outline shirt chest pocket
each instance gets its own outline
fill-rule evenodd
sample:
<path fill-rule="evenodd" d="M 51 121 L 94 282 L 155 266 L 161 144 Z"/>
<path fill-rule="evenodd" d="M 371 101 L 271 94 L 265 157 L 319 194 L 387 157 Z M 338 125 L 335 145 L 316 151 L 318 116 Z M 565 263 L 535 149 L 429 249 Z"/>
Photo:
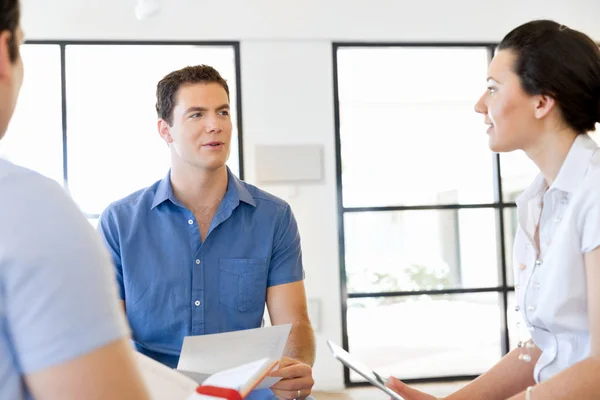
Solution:
<path fill-rule="evenodd" d="M 220 259 L 219 264 L 220 269 L 219 276 L 219 297 L 220 303 L 226 306 L 242 312 L 264 307 L 266 299 L 267 279 L 266 259 Z"/>

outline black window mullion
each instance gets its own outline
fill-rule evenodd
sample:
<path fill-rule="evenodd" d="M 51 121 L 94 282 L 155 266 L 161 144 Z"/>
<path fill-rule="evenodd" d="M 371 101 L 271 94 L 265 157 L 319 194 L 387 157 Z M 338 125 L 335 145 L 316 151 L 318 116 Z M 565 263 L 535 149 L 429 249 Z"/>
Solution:
<path fill-rule="evenodd" d="M 369 212 L 378 212 L 401 211 L 444 210 L 472 209 L 493 208 L 498 208 L 500 204 L 496 203 L 458 204 L 449 204 L 427 205 L 401 206 L 386 206 L 364 207 L 349 207 L 341 209 L 344 213 Z M 514 206 L 514 203 L 506 203 L 505 206 Z"/>
<path fill-rule="evenodd" d="M 396 297 L 416 296 L 427 295 L 437 295 L 458 294 L 485 293 L 498 292 L 500 293 L 513 290 L 515 289 L 511 287 L 498 286 L 496 287 L 487 287 L 465 288 L 430 290 L 401 291 L 387 292 L 353 292 L 347 294 L 347 298 L 353 299 L 358 298 Z"/>
<path fill-rule="evenodd" d="M 499 154 L 494 154 L 494 183 L 495 191 L 499 197 L 497 200 L 499 205 L 496 211 L 496 230 L 498 239 L 497 244 L 497 253 L 499 256 L 499 281 L 502 288 L 507 288 L 506 254 L 505 239 L 504 206 L 502 199 L 502 187 Z M 500 295 L 501 311 L 500 319 L 501 323 L 501 344 L 502 350 L 501 354 L 504 355 L 508 353 L 510 345 L 509 341 L 508 318 L 507 312 L 508 308 L 508 294 L 505 289 Z"/>
<path fill-rule="evenodd" d="M 338 60 L 337 55 L 338 45 L 334 43 L 332 47 L 332 52 L 334 111 L 335 147 L 337 194 L 338 226 L 339 248 L 340 282 L 341 303 L 342 341 L 342 347 L 348 351 L 349 345 L 347 322 L 347 301 L 348 297 L 347 286 L 347 279 L 345 267 L 345 241 L 344 218 L 345 211 L 343 203 L 342 178 L 341 141 L 339 100 L 338 73 Z M 350 379 L 350 373 L 348 368 L 344 365 L 344 382 L 347 387 L 353 384 Z"/>
<path fill-rule="evenodd" d="M 504 355 L 508 353 L 510 348 L 510 344 L 508 320 L 508 295 L 507 268 L 505 234 L 506 230 L 504 216 L 504 212 L 505 206 L 502 187 L 502 177 L 500 159 L 500 155 L 496 152 L 493 156 L 494 186 L 494 201 L 499 205 L 496 215 L 497 236 L 499 239 L 497 242 L 497 253 L 499 256 L 499 281 L 505 290 L 500 294 L 501 312 L 500 318 L 501 326 L 500 334 L 501 336 L 501 354 Z M 488 48 L 488 65 L 494 56 L 495 46 L 491 45 Z"/>
<path fill-rule="evenodd" d="M 65 189 L 68 190 L 68 152 L 67 129 L 67 110 L 66 67 L 66 44 L 60 44 L 61 74 L 61 97 L 62 119 L 62 138 L 63 160 L 63 184 Z"/>

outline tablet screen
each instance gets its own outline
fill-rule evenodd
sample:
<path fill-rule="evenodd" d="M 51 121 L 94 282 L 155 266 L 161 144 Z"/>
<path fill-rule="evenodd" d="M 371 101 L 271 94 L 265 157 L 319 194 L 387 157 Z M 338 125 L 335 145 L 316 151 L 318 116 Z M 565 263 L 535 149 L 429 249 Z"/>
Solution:
<path fill-rule="evenodd" d="M 393 398 L 397 400 L 404 400 L 397 394 L 385 386 L 386 380 L 374 371 L 353 357 L 345 350 L 331 341 L 327 341 L 333 356 L 345 365 L 359 374 L 373 385 L 381 389 Z"/>

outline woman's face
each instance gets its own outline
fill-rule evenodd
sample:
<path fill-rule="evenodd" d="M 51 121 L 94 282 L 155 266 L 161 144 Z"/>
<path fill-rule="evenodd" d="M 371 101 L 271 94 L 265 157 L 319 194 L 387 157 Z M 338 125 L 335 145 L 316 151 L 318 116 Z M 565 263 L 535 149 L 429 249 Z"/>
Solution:
<path fill-rule="evenodd" d="M 519 149 L 525 149 L 533 142 L 538 135 L 539 125 L 535 114 L 536 98 L 523 90 L 520 79 L 513 69 L 517 56 L 512 50 L 500 50 L 489 65 L 487 81 L 487 89 L 475 105 L 475 111 L 484 115 L 486 123 L 489 127 L 487 131 L 490 149 L 495 152 L 507 152 Z"/>

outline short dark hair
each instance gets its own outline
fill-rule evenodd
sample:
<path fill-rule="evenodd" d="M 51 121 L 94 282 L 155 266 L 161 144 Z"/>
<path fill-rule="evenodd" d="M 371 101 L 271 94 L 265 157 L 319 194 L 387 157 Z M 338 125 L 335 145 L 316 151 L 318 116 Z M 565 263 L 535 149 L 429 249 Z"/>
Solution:
<path fill-rule="evenodd" d="M 498 50 L 512 50 L 517 56 L 513 71 L 519 76 L 524 91 L 533 95 L 547 95 L 555 99 L 566 123 L 581 134 L 595 129 L 595 123 L 600 121 L 600 50 L 597 44 L 587 35 L 550 20 L 536 20 L 524 24 L 516 28 L 506 35 L 499 45 Z"/>
<path fill-rule="evenodd" d="M 196 66 L 189 66 L 170 73 L 160 80 L 157 86 L 156 95 L 157 99 L 156 106 L 158 117 L 164 120 L 170 125 L 172 125 L 173 113 L 179 88 L 185 84 L 206 83 L 216 83 L 222 86 L 229 97 L 229 89 L 226 81 L 222 77 L 217 70 L 210 66 L 206 65 L 198 65 Z"/>
<path fill-rule="evenodd" d="M 13 63 L 17 60 L 19 53 L 19 44 L 17 40 L 17 29 L 20 23 L 20 5 L 19 0 L 0 0 L 0 32 L 6 30 L 11 33 L 9 44 L 9 53 L 10 59 Z"/>

